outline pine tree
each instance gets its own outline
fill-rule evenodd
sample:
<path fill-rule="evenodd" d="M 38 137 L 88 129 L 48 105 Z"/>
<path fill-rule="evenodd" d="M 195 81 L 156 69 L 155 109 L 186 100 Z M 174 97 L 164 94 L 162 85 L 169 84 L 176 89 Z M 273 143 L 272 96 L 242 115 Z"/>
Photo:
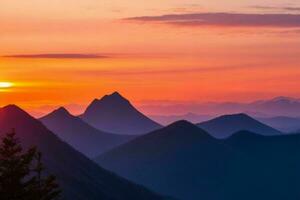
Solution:
<path fill-rule="evenodd" d="M 44 167 L 41 160 L 42 156 L 40 152 L 34 147 L 24 151 L 18 139 L 16 139 L 16 135 L 14 131 L 11 133 L 9 133 L 2 139 L 2 143 L 0 145 L 0 200 L 53 200 L 58 198 L 60 193 L 59 187 L 54 176 L 50 176 L 42 177 L 42 172 L 44 171 Z"/>
<path fill-rule="evenodd" d="M 43 172 L 45 169 L 44 165 L 42 163 L 42 156 L 41 152 L 37 152 L 35 156 L 35 159 L 36 163 L 34 168 L 33 171 L 35 173 L 34 182 L 34 192 L 32 192 L 35 197 L 34 199 L 39 200 L 50 200 L 55 199 L 59 196 L 61 192 L 57 183 L 56 184 L 56 180 L 55 176 L 50 175 L 50 176 L 43 177 Z"/>

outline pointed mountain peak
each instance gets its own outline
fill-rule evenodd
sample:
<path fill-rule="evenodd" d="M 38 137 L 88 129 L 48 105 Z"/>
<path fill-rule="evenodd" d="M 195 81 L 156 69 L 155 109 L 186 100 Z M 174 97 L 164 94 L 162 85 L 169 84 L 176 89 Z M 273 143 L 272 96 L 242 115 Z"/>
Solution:
<path fill-rule="evenodd" d="M 5 106 L 0 109 L 5 110 L 20 110 L 22 109 L 17 106 L 18 105 L 12 104 L 11 104 L 6 106 Z"/>
<path fill-rule="evenodd" d="M 54 114 L 67 116 L 71 115 L 68 110 L 64 107 L 59 107 L 59 108 L 53 111 L 52 113 Z"/>
<path fill-rule="evenodd" d="M 12 105 L 8 105 L 0 109 L 1 112 L 8 114 L 17 115 L 15 116 L 24 115 L 29 115 L 26 112 L 16 105 L 10 104 Z"/>
<path fill-rule="evenodd" d="M 35 119 L 29 114 L 25 111 L 19 107 L 15 105 L 9 105 L 0 109 L 0 119 L 6 121 L 4 120 L 10 121 L 15 123 L 24 122 L 29 122 L 30 120 L 30 123 L 35 121 Z M 10 124 L 9 122 L 8 125 Z M 12 128 L 14 128 L 13 126 Z"/>
<path fill-rule="evenodd" d="M 59 107 L 59 108 L 55 110 L 47 115 L 41 118 L 41 119 L 49 117 L 55 117 L 53 116 L 58 117 L 72 117 L 72 116 L 67 109 L 63 107 Z"/>
<path fill-rule="evenodd" d="M 80 117 L 86 122 L 96 128 L 102 130 L 106 132 L 111 132 L 121 134 L 131 135 L 140 134 L 144 134 L 162 127 L 159 124 L 153 121 L 139 111 L 125 98 L 120 94 L 117 91 L 109 95 L 106 95 L 99 100 L 95 100 L 89 105 L 85 111 Z"/>
<path fill-rule="evenodd" d="M 94 109 L 98 107 L 99 106 L 105 105 L 106 106 L 111 106 L 122 105 L 126 106 L 130 105 L 130 102 L 124 97 L 119 93 L 118 92 L 114 92 L 114 93 L 107 95 L 104 96 L 100 99 L 94 99 L 88 107 L 87 110 L 91 109 L 92 108 Z"/>
<path fill-rule="evenodd" d="M 110 109 L 108 108 L 117 109 L 127 109 L 132 109 L 132 106 L 129 101 L 120 94 L 117 92 L 111 93 L 113 94 L 103 96 L 101 99 L 94 99 L 92 103 L 88 106 L 85 112 L 85 113 L 90 112 L 95 113 L 93 112 L 98 112 L 104 109 Z"/>
<path fill-rule="evenodd" d="M 102 101 L 117 101 L 119 102 L 124 101 L 128 102 L 129 101 L 118 92 L 115 92 L 109 95 L 106 95 L 99 100 Z"/>
<path fill-rule="evenodd" d="M 113 96 L 123 98 L 123 96 L 118 92 L 117 91 L 113 92 L 110 96 Z"/>

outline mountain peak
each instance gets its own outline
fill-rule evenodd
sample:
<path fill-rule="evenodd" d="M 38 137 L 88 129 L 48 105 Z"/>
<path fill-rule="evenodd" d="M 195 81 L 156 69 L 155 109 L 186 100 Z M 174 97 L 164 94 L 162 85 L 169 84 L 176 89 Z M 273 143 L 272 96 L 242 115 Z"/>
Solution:
<path fill-rule="evenodd" d="M 118 92 L 115 92 L 109 95 L 106 95 L 99 100 L 100 101 L 111 101 L 122 102 L 126 101 L 124 102 L 130 102 Z"/>
<path fill-rule="evenodd" d="M 166 127 L 165 128 L 165 129 L 170 130 L 183 130 L 185 132 L 188 130 L 193 130 L 197 131 L 201 129 L 192 123 L 186 120 L 181 120 L 176 122 L 175 122 Z"/>
<path fill-rule="evenodd" d="M 180 120 L 178 121 L 177 121 L 173 123 L 170 125 L 169 126 L 183 127 L 187 127 L 196 126 L 190 122 L 186 120 Z"/>
<path fill-rule="evenodd" d="M 94 100 L 87 108 L 81 117 L 84 121 L 96 128 L 102 130 L 106 132 L 111 132 L 121 134 L 131 135 L 140 134 L 144 134 L 151 131 L 161 127 L 161 126 L 144 115 L 140 112 L 125 98 L 118 92 L 113 93 L 105 96 L 98 100 Z"/>
<path fill-rule="evenodd" d="M 59 108 L 54 111 L 54 112 L 59 114 L 70 115 L 69 111 L 64 107 L 59 107 Z"/>
<path fill-rule="evenodd" d="M 216 119 L 231 120 L 252 120 L 253 118 L 248 115 L 244 113 L 238 113 L 236 114 L 224 115 L 217 118 Z"/>
<path fill-rule="evenodd" d="M 11 104 L 9 105 L 8 105 L 0 109 L 0 111 L 6 114 L 9 114 L 15 116 L 25 116 L 26 114 L 26 116 L 30 115 L 26 113 L 26 112 L 16 105 L 12 104 Z"/>
<path fill-rule="evenodd" d="M 114 96 L 121 97 L 123 98 L 121 94 L 118 92 L 117 91 L 113 92 L 110 96 Z"/>
<path fill-rule="evenodd" d="M 59 108 L 55 110 L 43 117 L 40 119 L 44 119 L 50 117 L 70 117 L 72 116 L 67 109 L 63 107 L 59 107 Z"/>
<path fill-rule="evenodd" d="M 243 113 L 238 114 L 228 115 L 221 116 L 211 120 L 198 124 L 198 127 L 202 128 L 217 138 L 226 138 L 239 131 L 245 130 L 248 131 L 263 135 L 279 135 L 282 133 L 281 132 L 258 121 L 247 115 Z"/>

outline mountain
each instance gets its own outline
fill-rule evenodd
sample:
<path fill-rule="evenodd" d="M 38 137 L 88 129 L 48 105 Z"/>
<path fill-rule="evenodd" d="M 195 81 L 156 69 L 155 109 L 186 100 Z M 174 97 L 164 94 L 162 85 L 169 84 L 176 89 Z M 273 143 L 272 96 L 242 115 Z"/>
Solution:
<path fill-rule="evenodd" d="M 232 115 L 226 115 L 218 117 L 209 121 L 204 122 L 197 124 L 197 126 L 205 130 L 210 133 L 210 134 L 216 138 L 226 138 L 230 136 L 234 133 L 243 130 L 252 131 L 252 132 L 264 135 L 278 135 L 282 134 L 281 132 L 258 121 L 245 114 L 234 114 Z"/>
<path fill-rule="evenodd" d="M 279 116 L 278 117 L 264 118 L 255 118 L 259 121 L 267 125 L 275 128 L 283 132 L 287 133 L 296 132 L 299 130 L 300 130 L 300 118 L 293 117 Z"/>
<path fill-rule="evenodd" d="M 2 137 L 6 132 L 10 131 L 14 128 L 18 137 L 24 146 L 25 148 L 34 145 L 36 145 L 43 155 L 43 160 L 49 173 L 56 175 L 58 177 L 59 183 L 63 191 L 63 200 L 89 200 L 110 199 L 114 200 L 137 199 L 147 199 L 151 200 L 162 199 L 159 196 L 149 191 L 142 187 L 138 186 L 103 169 L 62 141 L 50 131 L 41 123 L 16 106 L 11 105 L 0 109 L 0 136 Z"/>
<path fill-rule="evenodd" d="M 300 99 L 293 98 L 289 97 L 278 97 L 268 100 L 263 100 L 254 102 L 249 104 L 248 107 L 249 107 L 253 110 L 259 111 L 265 113 L 267 113 L 272 116 L 292 116 L 294 117 L 299 116 L 300 110 Z"/>
<path fill-rule="evenodd" d="M 41 122 L 50 130 L 58 136 L 63 140 L 88 157 L 93 158 L 98 155 L 130 140 L 134 138 L 131 136 L 119 135 L 108 133 L 103 132 L 91 126 L 79 118 L 72 115 L 64 108 L 60 108 L 56 110 L 40 119 Z"/>
<path fill-rule="evenodd" d="M 116 92 L 110 95 L 107 95 L 100 99 L 101 100 L 96 99 L 90 104 L 84 113 L 81 117 L 83 120 L 99 130 L 120 134 L 133 135 L 139 135 L 144 134 L 157 129 L 161 128 L 161 125 L 153 121 L 134 108 L 132 104 L 126 99 Z"/>
<path fill-rule="evenodd" d="M 251 116 L 260 117 L 288 116 L 295 117 L 299 117 L 300 109 L 300 99 L 296 98 L 288 97 L 274 97 L 276 98 L 243 103 L 245 102 L 180 102 L 164 102 L 160 103 L 152 102 L 145 102 L 140 108 L 145 112 L 149 112 L 164 113 L 165 115 L 169 115 L 173 113 L 181 113 L 192 112 L 201 113 L 207 115 L 218 115 L 218 116 L 231 113 L 247 113 Z"/>
<path fill-rule="evenodd" d="M 135 182 L 146 186 L 159 193 L 169 195 L 179 199 L 187 200 L 210 199 L 216 199 L 214 190 L 220 189 L 225 180 L 229 165 L 235 159 L 237 155 L 219 141 L 210 136 L 210 135 L 196 126 L 186 121 L 179 121 L 164 128 L 140 137 L 126 144 L 120 146 L 96 158 L 96 162 L 102 166 L 114 172 Z"/>
<path fill-rule="evenodd" d="M 157 192 L 170 195 L 183 200 L 196 200 L 200 199 L 219 200 L 242 200 L 265 199 L 280 200 L 284 199 L 295 200 L 299 199 L 300 195 L 300 191 L 298 187 L 300 183 L 300 159 L 298 153 L 300 150 L 300 135 L 263 136 L 247 131 L 240 131 L 234 134 L 230 138 L 222 140 L 216 139 L 212 137 L 207 133 L 194 125 L 184 121 L 182 121 L 140 137 L 126 144 L 120 146 L 98 157 L 96 161 L 105 168 L 110 170 L 137 183 L 142 184 Z"/>
<path fill-rule="evenodd" d="M 232 148 L 242 153 L 244 157 L 247 157 L 247 161 L 243 162 L 235 163 L 239 169 L 236 174 L 237 175 L 231 177 L 234 180 L 240 181 L 241 184 L 235 187 L 236 192 L 232 195 L 247 195 L 247 197 L 240 199 L 290 199 L 295 200 L 300 198 L 300 192 L 298 187 L 300 183 L 300 174 L 299 170 L 300 164 L 299 154 L 300 148 L 300 134 L 291 135 L 271 136 L 266 136 L 258 135 L 248 131 L 240 131 L 232 136 L 231 138 L 227 139 L 225 143 Z M 233 197 L 233 199 L 238 199 Z"/>
<path fill-rule="evenodd" d="M 186 120 L 192 123 L 198 123 L 204 121 L 206 121 L 213 118 L 212 116 L 208 115 L 200 115 L 192 113 L 188 113 L 184 115 L 153 115 L 149 116 L 150 118 L 159 123 L 163 125 L 168 125 L 177 121 L 184 120 Z"/>

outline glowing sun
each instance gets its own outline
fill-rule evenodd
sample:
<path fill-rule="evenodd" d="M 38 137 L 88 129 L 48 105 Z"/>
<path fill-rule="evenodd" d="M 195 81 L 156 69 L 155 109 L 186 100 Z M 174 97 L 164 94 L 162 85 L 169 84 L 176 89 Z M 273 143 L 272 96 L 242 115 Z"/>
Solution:
<path fill-rule="evenodd" d="M 0 89 L 7 89 L 13 87 L 14 84 L 10 82 L 0 82 Z"/>

